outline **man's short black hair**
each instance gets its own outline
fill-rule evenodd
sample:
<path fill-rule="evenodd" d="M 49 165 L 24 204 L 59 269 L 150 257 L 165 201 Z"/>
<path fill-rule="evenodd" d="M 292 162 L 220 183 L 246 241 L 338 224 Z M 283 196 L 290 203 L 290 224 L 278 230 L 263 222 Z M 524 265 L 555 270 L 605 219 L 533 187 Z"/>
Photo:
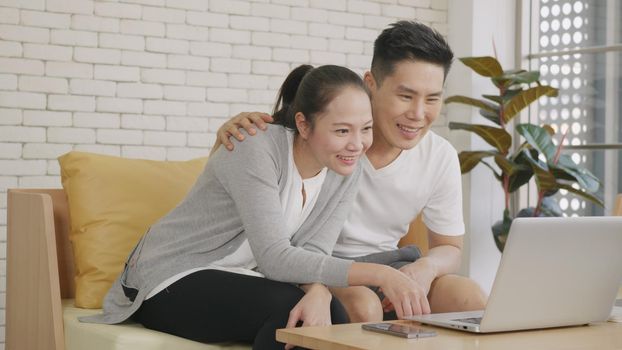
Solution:
<path fill-rule="evenodd" d="M 444 70 L 444 77 L 446 78 L 453 60 L 453 52 L 444 38 L 440 33 L 428 26 L 417 22 L 404 20 L 392 24 L 379 35 L 374 44 L 374 51 L 371 69 L 377 84 L 380 86 L 385 77 L 393 73 L 396 64 L 404 60 L 423 61 L 441 66 Z"/>

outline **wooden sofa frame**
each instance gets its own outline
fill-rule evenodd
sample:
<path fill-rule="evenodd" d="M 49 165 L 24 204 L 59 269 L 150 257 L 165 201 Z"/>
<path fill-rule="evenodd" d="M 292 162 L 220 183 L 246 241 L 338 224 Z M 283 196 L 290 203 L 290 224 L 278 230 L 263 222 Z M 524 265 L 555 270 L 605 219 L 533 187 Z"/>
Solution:
<path fill-rule="evenodd" d="M 8 198 L 7 225 L 7 282 L 6 305 L 6 346 L 9 350 L 42 349 L 63 350 L 64 346 L 62 299 L 73 298 L 75 289 L 73 256 L 68 236 L 69 228 L 68 206 L 65 193 L 62 189 L 34 190 L 10 189 L 7 194 Z"/>

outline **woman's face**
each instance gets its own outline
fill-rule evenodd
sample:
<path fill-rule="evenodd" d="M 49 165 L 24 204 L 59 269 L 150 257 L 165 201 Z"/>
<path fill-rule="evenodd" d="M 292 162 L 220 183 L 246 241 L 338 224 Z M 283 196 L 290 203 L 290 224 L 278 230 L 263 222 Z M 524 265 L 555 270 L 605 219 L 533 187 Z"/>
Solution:
<path fill-rule="evenodd" d="M 300 135 L 306 140 L 313 159 L 320 168 L 325 167 L 341 175 L 348 175 L 352 173 L 359 159 L 372 144 L 372 113 L 370 100 L 367 94 L 359 88 L 350 86 L 342 89 L 328 105 L 322 113 L 316 116 L 313 127 L 299 128 Z"/>

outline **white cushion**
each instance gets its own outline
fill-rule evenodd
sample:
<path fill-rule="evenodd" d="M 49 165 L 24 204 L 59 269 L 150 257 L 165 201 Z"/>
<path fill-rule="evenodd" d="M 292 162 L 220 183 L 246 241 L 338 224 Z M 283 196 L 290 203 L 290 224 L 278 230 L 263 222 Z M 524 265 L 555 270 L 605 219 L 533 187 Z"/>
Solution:
<path fill-rule="evenodd" d="M 76 308 L 72 299 L 64 299 L 63 308 L 65 343 L 65 350 L 81 350 L 85 349 L 94 350 L 139 350 L 143 349 L 156 350 L 218 350 L 222 349 L 231 350 L 250 350 L 251 346 L 232 343 L 206 344 L 189 340 L 168 334 L 147 329 L 137 323 L 127 323 L 115 325 L 109 325 L 85 323 L 80 322 L 77 317 L 101 313 L 102 309 L 88 309 Z"/>

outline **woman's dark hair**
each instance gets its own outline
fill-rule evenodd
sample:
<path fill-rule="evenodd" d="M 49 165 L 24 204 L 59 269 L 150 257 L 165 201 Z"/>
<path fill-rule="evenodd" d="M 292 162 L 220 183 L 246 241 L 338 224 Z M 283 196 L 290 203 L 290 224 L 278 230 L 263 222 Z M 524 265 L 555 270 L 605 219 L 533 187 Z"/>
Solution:
<path fill-rule="evenodd" d="M 374 44 L 374 50 L 371 70 L 378 85 L 380 86 L 385 77 L 393 73 L 395 64 L 404 60 L 423 61 L 441 66 L 444 70 L 444 76 L 447 76 L 453 60 L 453 52 L 442 35 L 433 29 L 421 23 L 410 21 L 399 21 L 392 24 L 379 35 Z"/>
<path fill-rule="evenodd" d="M 332 65 L 326 65 L 315 68 L 309 65 L 301 65 L 293 70 L 286 78 L 280 89 L 273 114 L 274 123 L 297 131 L 294 115 L 299 112 L 303 113 L 306 119 L 313 128 L 315 117 L 323 112 L 326 107 L 338 94 L 341 90 L 347 87 L 354 87 L 360 89 L 369 95 L 368 91 L 360 76 L 351 70 L 344 67 Z"/>

